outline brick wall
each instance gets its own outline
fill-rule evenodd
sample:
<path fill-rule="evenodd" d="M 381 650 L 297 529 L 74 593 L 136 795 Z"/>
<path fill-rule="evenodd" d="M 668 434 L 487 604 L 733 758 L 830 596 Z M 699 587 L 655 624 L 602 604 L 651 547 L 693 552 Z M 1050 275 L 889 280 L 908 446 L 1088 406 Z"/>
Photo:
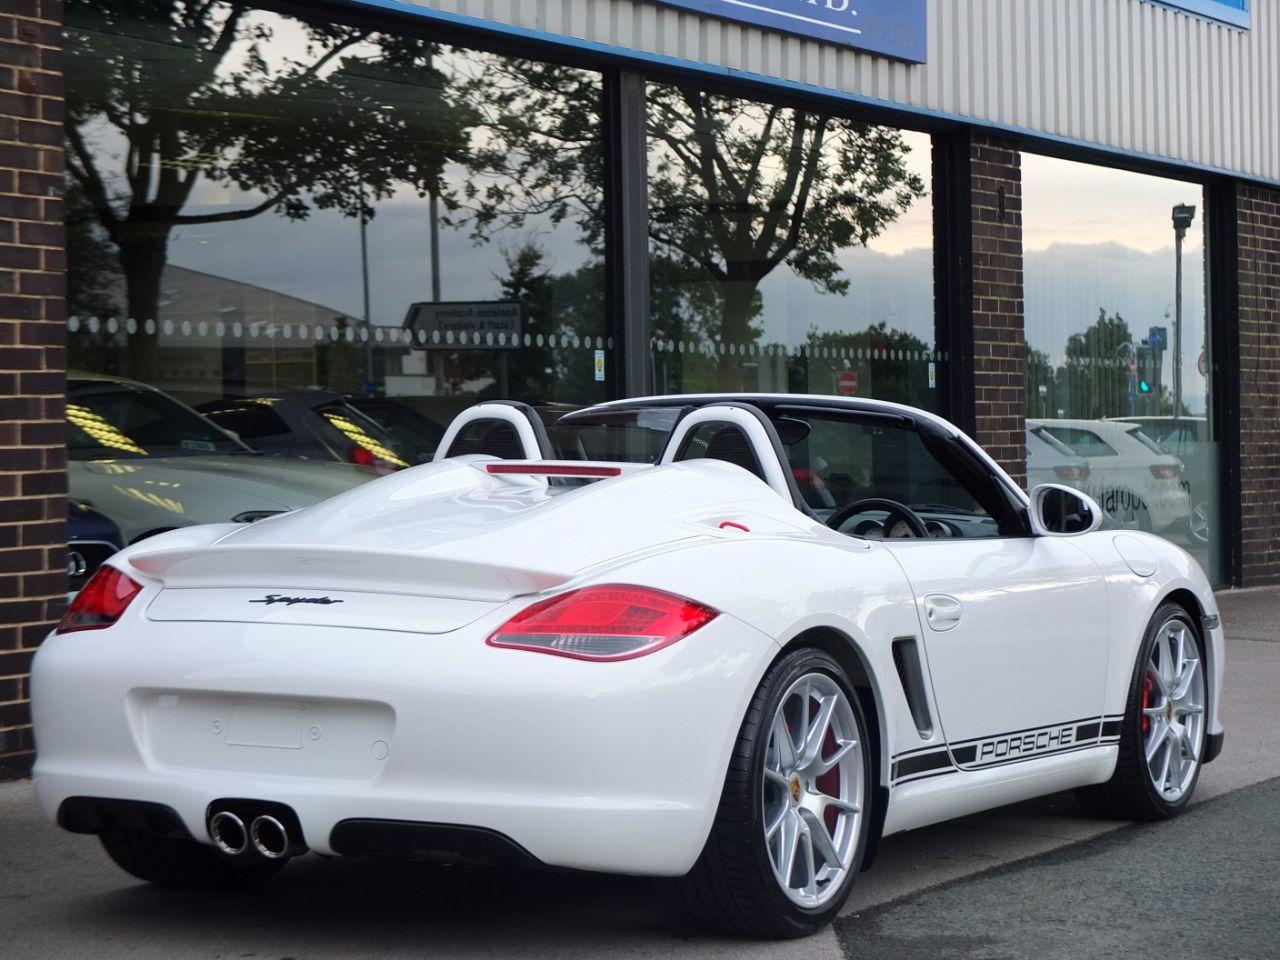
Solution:
<path fill-rule="evenodd" d="M 972 338 L 972 362 L 975 438 L 1019 483 L 1025 483 L 1025 348 L 1023 299 L 1022 212 L 1020 152 L 1007 142 L 976 134 L 969 141 L 968 221 L 972 276 L 969 291 Z"/>
<path fill-rule="evenodd" d="M 66 317 L 64 296 L 61 0 L 5 0 L 0 17 L 0 410 L 0 571 L 0 776 L 25 772 L 32 757 L 27 673 L 35 648 L 62 611 L 67 584 L 65 551 L 67 522 L 64 419 Z"/>
<path fill-rule="evenodd" d="M 1240 184 L 1236 195 L 1239 357 L 1240 469 L 1241 581 L 1245 586 L 1280 582 L 1280 430 L 1280 191 Z"/>

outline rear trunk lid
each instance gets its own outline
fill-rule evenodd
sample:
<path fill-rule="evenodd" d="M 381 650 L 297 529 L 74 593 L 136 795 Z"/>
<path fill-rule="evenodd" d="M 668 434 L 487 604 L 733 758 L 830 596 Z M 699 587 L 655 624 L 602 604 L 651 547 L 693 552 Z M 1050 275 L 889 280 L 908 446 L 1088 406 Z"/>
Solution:
<path fill-rule="evenodd" d="M 423 465 L 385 477 L 299 511 L 240 527 L 209 545 L 140 548 L 128 556 L 129 564 L 165 586 L 146 611 L 151 619 L 330 625 L 443 633 L 469 623 L 512 598 L 546 591 L 629 558 L 720 535 L 707 511 L 776 510 L 785 505 L 768 487 L 740 469 L 707 462 L 639 471 L 569 489 L 550 487 L 543 478 L 491 475 L 481 462 L 463 459 Z"/>

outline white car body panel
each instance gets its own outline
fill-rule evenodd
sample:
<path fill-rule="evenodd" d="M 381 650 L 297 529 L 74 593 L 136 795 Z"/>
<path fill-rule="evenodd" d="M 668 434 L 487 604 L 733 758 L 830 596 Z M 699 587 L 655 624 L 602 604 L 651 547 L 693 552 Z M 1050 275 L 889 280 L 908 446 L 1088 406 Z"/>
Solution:
<path fill-rule="evenodd" d="M 582 488 L 554 492 L 542 477 L 493 477 L 474 456 L 415 466 L 306 508 L 250 525 L 188 527 L 133 545 L 110 560 L 145 587 L 118 623 L 107 629 L 50 636 L 36 657 L 32 681 L 39 796 L 51 817 L 70 796 L 143 800 L 172 806 L 194 837 L 204 840 L 208 804 L 218 797 L 259 797 L 296 810 L 310 848 L 329 853 L 332 827 L 349 818 L 372 818 L 466 825 L 501 832 L 548 865 L 641 874 L 680 875 L 691 867 L 707 838 L 744 711 L 765 672 L 783 649 L 805 637 L 842 645 L 857 662 L 875 724 L 885 832 L 893 832 L 1109 777 L 1117 751 L 1105 722 L 1121 714 L 1142 632 L 1157 605 L 1174 590 L 1188 591 L 1208 616 L 1217 615 L 1208 583 L 1188 554 L 1157 538 L 1100 531 L 1069 538 L 999 538 L 964 541 L 870 542 L 831 531 L 739 467 L 707 460 L 634 469 Z M 691 635 L 646 657 L 597 664 L 487 645 L 486 636 L 545 594 L 596 583 L 652 587 L 695 599 L 721 614 Z M 919 731 L 896 671 L 892 645 L 899 637 L 919 640 L 932 730 Z M 964 763 L 965 748 L 1034 728 L 1023 753 Z M 961 602 L 961 621 L 952 630 L 932 631 L 920 604 L 939 593 Z M 1209 734 L 1217 734 L 1223 632 L 1211 635 Z M 1155 571 L 1140 577 L 1115 547 L 1116 536 L 1136 537 L 1154 557 Z M 1038 730 L 1075 720 L 1069 751 L 1036 744 Z M 263 597 L 318 594 L 329 602 L 262 603 Z"/>
<path fill-rule="evenodd" d="M 1081 722 L 1102 715 L 1103 690 L 1096 680 L 1106 669 L 1109 644 L 1108 597 L 1096 563 L 1069 538 L 1027 537 L 886 543 L 914 587 L 941 723 L 950 744 L 966 743 L 990 733 Z M 928 616 L 930 597 L 948 597 L 958 602 L 958 622 L 938 624 Z"/>

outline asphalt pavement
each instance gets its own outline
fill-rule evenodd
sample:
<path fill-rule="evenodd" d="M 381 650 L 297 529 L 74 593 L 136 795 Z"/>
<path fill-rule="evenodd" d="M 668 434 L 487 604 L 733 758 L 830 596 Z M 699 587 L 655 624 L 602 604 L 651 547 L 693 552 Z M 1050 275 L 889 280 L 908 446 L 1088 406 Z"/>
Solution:
<path fill-rule="evenodd" d="M 778 944 L 725 940 L 688 932 L 675 922 L 664 882 L 643 879 L 303 858 L 259 892 L 217 896 L 168 891 L 138 883 L 112 866 L 93 838 L 65 834 L 42 818 L 30 782 L 0 783 L 0 956 L 150 960 L 154 958 L 248 958 L 519 957 L 725 958 L 960 957 L 1280 957 L 1274 916 L 1280 915 L 1279 849 L 1280 769 L 1280 590 L 1245 590 L 1219 595 L 1229 641 L 1223 710 L 1227 733 L 1225 752 L 1202 774 L 1193 809 L 1175 822 L 1141 827 L 1089 818 L 1069 795 L 1057 795 L 886 839 L 877 865 L 862 877 L 837 927 L 803 941 Z"/>
<path fill-rule="evenodd" d="M 997 958 L 1162 960 L 1274 960 L 1280 956 L 1280 832 L 1275 819 L 1280 806 L 1280 780 L 1273 780 L 1204 802 L 1170 823 L 1134 825 L 1042 856 L 1018 862 L 890 903 L 866 913 L 841 917 L 836 930 L 847 956 L 923 960 L 993 960 Z"/>

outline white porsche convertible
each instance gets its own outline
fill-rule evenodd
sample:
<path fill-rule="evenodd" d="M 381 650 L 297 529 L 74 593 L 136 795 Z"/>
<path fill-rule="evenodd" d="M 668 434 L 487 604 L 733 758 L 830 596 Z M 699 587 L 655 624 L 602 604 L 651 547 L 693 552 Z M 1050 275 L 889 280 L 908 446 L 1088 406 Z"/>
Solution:
<path fill-rule="evenodd" d="M 45 810 L 68 830 L 95 834 L 124 870 L 160 884 L 201 885 L 257 882 L 304 852 L 503 862 L 676 877 L 689 908 L 711 925 L 762 936 L 802 936 L 835 915 L 883 836 L 1071 787 L 1101 815 L 1156 820 L 1177 814 L 1224 741 L 1218 715 L 1224 644 L 1212 590 L 1185 551 L 1144 533 L 1100 530 L 1101 510 L 1076 489 L 1044 485 L 1026 494 L 973 442 L 941 418 L 888 403 L 790 395 L 658 397 L 605 404 L 563 417 L 551 437 L 521 404 L 487 403 L 466 411 L 447 430 L 437 459 L 260 523 L 192 527 L 157 536 L 116 554 L 81 593 L 35 660 L 36 785 Z"/>

